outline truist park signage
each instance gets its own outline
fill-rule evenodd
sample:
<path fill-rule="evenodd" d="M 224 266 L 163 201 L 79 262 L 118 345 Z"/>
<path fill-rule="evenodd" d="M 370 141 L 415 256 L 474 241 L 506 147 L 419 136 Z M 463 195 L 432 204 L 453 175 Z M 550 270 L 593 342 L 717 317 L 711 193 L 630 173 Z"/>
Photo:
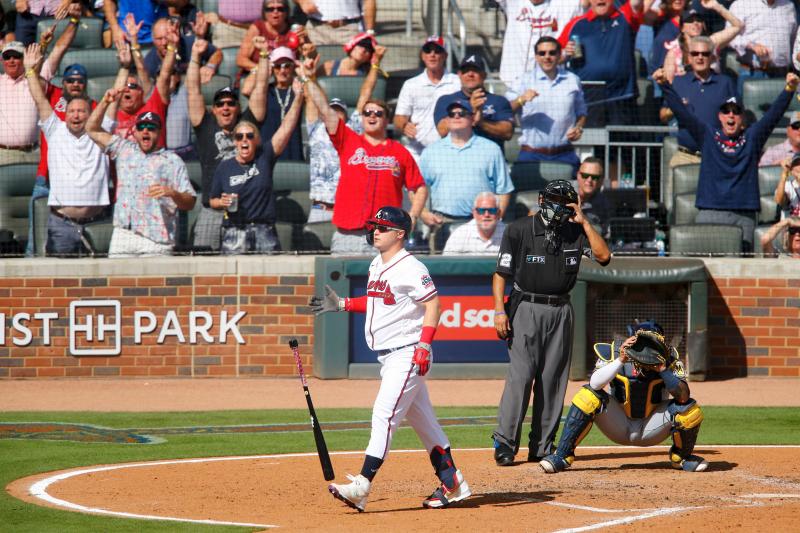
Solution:
<path fill-rule="evenodd" d="M 70 302 L 68 316 L 64 318 L 55 312 L 17 313 L 8 316 L 0 312 L 0 346 L 28 346 L 33 342 L 36 330 L 41 341 L 36 344 L 51 346 L 55 332 L 61 332 L 64 326 L 69 340 L 69 354 L 75 356 L 115 356 L 121 354 L 123 336 L 131 336 L 134 344 L 164 344 L 167 340 L 192 345 L 200 343 L 211 344 L 245 343 L 238 326 L 246 311 L 231 313 L 221 309 L 216 315 L 206 311 L 191 311 L 180 315 L 174 310 L 167 310 L 160 313 L 139 309 L 123 316 L 121 302 L 117 300 L 79 300 Z"/>

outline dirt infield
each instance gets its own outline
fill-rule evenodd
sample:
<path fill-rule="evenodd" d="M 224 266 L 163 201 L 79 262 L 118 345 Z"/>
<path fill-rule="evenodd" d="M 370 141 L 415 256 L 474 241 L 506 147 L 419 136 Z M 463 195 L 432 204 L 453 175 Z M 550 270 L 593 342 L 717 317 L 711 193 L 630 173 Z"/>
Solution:
<path fill-rule="evenodd" d="M 509 468 L 495 467 L 490 450 L 457 450 L 454 455 L 475 495 L 447 510 L 422 510 L 421 501 L 436 485 L 424 452 L 393 451 L 375 483 L 366 512 L 360 515 L 329 496 L 314 455 L 304 454 L 170 461 L 111 466 L 108 470 L 73 469 L 71 477 L 45 485 L 41 481 L 54 473 L 18 480 L 7 488 L 14 496 L 37 503 L 46 503 L 30 494 L 31 484 L 42 495 L 98 512 L 129 513 L 151 517 L 246 524 L 254 527 L 309 531 L 446 531 L 513 530 L 541 531 L 630 530 L 630 523 L 639 531 L 725 531 L 729 530 L 780 531 L 794 530 L 800 506 L 800 467 L 796 461 L 800 447 L 699 447 L 697 452 L 710 460 L 709 472 L 691 474 L 669 469 L 665 447 L 643 448 L 583 447 L 572 470 L 556 475 L 545 475 L 536 464 L 523 463 Z M 360 468 L 362 452 L 336 453 L 333 458 L 339 481 Z"/>
<path fill-rule="evenodd" d="M 305 400 L 297 378 L 147 379 L 110 379 L 0 380 L 0 411 L 83 411 L 128 412 L 228 410 L 233 409 L 305 408 Z M 690 382 L 692 396 L 702 405 L 755 406 L 800 406 L 800 378 L 743 378 L 722 381 Z M 498 404 L 504 384 L 503 380 L 427 380 L 433 406 L 490 406 Z M 379 386 L 379 380 L 325 380 L 311 379 L 310 386 L 316 407 L 371 407 Z M 571 381 L 566 396 L 567 402 L 585 382 Z"/>

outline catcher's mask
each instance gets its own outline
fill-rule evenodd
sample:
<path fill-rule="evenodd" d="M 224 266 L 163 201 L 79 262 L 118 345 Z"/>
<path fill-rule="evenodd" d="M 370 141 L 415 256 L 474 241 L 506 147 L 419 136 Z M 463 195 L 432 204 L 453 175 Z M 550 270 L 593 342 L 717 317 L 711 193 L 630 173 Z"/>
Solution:
<path fill-rule="evenodd" d="M 566 204 L 578 203 L 578 198 L 577 194 L 570 183 L 565 180 L 556 180 L 548 183 L 544 191 L 540 192 L 539 197 L 539 204 L 543 219 L 548 229 L 554 229 L 566 223 L 569 219 L 575 215 L 575 210 Z"/>
<path fill-rule="evenodd" d="M 637 331 L 642 330 L 655 332 L 663 337 L 664 335 L 664 331 L 662 327 L 653 319 L 648 319 L 650 320 L 640 322 L 636 320 L 631 324 L 627 326 L 627 331 L 629 336 L 635 335 Z"/>
<path fill-rule="evenodd" d="M 386 206 L 379 209 L 376 213 L 374 217 L 367 221 L 367 226 L 368 232 L 365 238 L 370 245 L 374 244 L 374 231 L 377 226 L 402 230 L 404 231 L 404 240 L 409 237 L 411 229 L 411 217 L 407 212 L 400 208 L 390 206 Z"/>

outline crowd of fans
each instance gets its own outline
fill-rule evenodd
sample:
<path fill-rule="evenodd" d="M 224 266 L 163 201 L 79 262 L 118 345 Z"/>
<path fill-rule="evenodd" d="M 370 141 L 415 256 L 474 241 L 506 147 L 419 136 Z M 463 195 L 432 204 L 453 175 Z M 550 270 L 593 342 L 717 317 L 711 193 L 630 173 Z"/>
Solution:
<path fill-rule="evenodd" d="M 184 162 L 197 159 L 201 167 L 200 207 L 191 242 L 195 249 L 227 254 L 276 252 L 290 245 L 278 241 L 273 171 L 277 161 L 309 161 L 310 223 L 333 223 L 332 254 L 368 254 L 367 220 L 380 206 L 405 205 L 423 242 L 433 254 L 496 254 L 514 188 L 504 146 L 519 132 L 519 161 L 568 163 L 584 212 L 606 237 L 614 208 L 602 191 L 617 188 L 617 177 L 633 167 L 625 156 L 605 170 L 603 160 L 575 149 L 586 128 L 645 124 L 639 108 L 635 49 L 640 28 L 652 29 L 652 47 L 640 46 L 660 109 L 661 123 L 677 125 L 678 149 L 668 167 L 700 163 L 696 222 L 741 226 L 744 252 L 755 250 L 760 197 L 758 166 L 781 165 L 782 174 L 773 196 L 781 219 L 760 238 L 764 251 L 800 256 L 800 113 L 792 118 L 784 142 L 765 149 L 769 136 L 788 109 L 799 80 L 793 71 L 800 68 L 799 12 L 790 0 L 738 0 L 724 5 L 716 0 L 499 0 L 507 21 L 498 72 L 507 89 L 496 95 L 487 83 L 488 63 L 480 54 L 469 54 L 458 63 L 456 73 L 446 72 L 448 50 L 442 37 L 432 35 L 419 43 L 420 73 L 404 81 L 392 109 L 373 95 L 387 50 L 376 33 L 379 14 L 374 0 L 218 0 L 216 13 L 204 13 L 187 0 L 15 0 L 11 13 L 0 10 L 3 72 L 0 76 L 0 164 L 38 163 L 32 186 L 27 255 L 34 254 L 33 204 L 46 196 L 49 210 L 46 250 L 49 255 L 74 256 L 92 252 L 84 228 L 98 220 L 113 219 L 110 257 L 171 254 L 177 242 L 178 212 L 192 210 L 197 199 Z M 119 67 L 116 79 L 98 103 L 86 95 L 92 73 L 81 64 L 59 65 L 87 17 L 104 20 L 103 45 L 116 50 Z M 759 120 L 748 126 L 741 98 L 745 79 L 782 78 L 786 86 Z M 361 77 L 361 90 L 355 109 L 325 93 L 318 79 L 344 76 Z M 217 90 L 208 109 L 202 90 L 221 68 L 225 48 L 234 48 L 237 73 L 230 86 Z M 341 57 L 322 57 L 318 46 L 341 45 Z M 723 52 L 736 59 L 737 79 L 727 76 Z M 56 20 L 66 20 L 64 31 L 54 40 Z M 50 28 L 36 37 L 41 20 Z"/>

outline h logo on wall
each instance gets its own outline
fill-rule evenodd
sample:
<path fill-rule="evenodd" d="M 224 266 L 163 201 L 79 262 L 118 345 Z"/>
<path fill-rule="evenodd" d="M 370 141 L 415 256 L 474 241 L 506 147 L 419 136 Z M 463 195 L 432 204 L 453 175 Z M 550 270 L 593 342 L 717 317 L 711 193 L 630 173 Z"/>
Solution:
<path fill-rule="evenodd" d="M 173 338 L 177 344 L 198 344 L 200 340 L 208 344 L 228 344 L 229 333 L 238 344 L 246 344 L 237 324 L 246 315 L 246 311 L 239 311 L 230 316 L 227 310 L 221 310 L 217 317 L 206 311 L 189 311 L 188 316 L 179 316 L 175 310 L 167 310 L 161 317 L 150 311 L 137 310 L 130 316 L 123 317 L 121 302 L 117 300 L 77 300 L 70 302 L 67 326 L 69 354 L 75 356 L 116 356 L 122 353 L 123 321 L 128 328 L 132 325 L 133 344 L 138 345 L 149 343 L 163 344 L 168 338 Z M 32 343 L 36 332 L 41 340 L 37 344 L 48 346 L 52 344 L 53 322 L 61 319 L 58 313 L 52 312 L 27 313 L 21 312 L 11 316 L 8 338 L 15 346 L 27 346 Z M 6 313 L 0 313 L 0 346 L 6 345 Z M 127 335 L 132 329 L 126 329 Z"/>

